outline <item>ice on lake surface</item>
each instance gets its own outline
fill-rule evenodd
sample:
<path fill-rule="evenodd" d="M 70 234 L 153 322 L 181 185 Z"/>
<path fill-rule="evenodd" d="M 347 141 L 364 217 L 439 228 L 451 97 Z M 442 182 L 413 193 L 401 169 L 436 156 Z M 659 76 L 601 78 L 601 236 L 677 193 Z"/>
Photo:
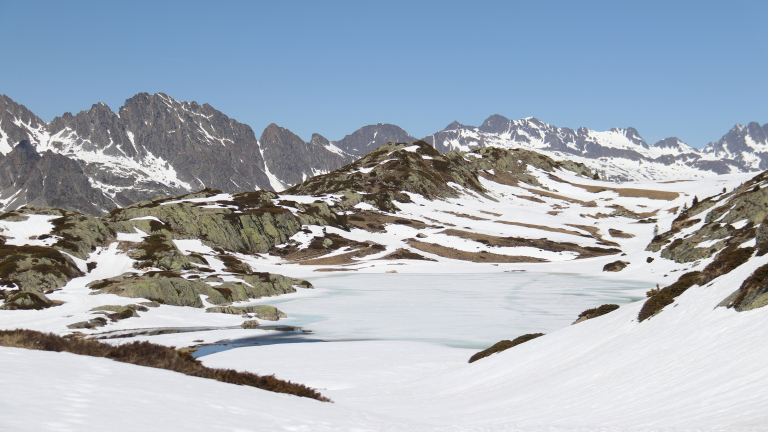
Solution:
<path fill-rule="evenodd" d="M 296 326 L 312 332 L 304 337 L 329 341 L 348 340 L 399 340 L 432 342 L 460 348 L 484 348 L 503 339 L 511 339 L 527 333 L 547 333 L 570 325 L 582 311 L 608 303 L 623 305 L 643 298 L 652 284 L 636 281 L 622 281 L 572 274 L 522 272 L 480 274 L 337 274 L 309 279 L 317 289 L 279 297 L 264 298 L 257 302 L 274 305 L 290 317 L 279 320 L 280 324 Z"/>

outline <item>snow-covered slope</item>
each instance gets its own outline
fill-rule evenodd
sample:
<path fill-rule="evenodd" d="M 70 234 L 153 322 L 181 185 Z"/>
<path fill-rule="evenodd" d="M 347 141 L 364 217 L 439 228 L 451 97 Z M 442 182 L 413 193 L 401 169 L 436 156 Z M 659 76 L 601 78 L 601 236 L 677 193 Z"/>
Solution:
<path fill-rule="evenodd" d="M 205 365 L 253 371 L 314 386 L 336 403 L 328 404 L 95 359 L 0 347 L 0 384 L 13 394 L 13 416 L 0 416 L 0 427 L 12 430 L 101 429 L 117 415 L 137 417 L 136 422 L 112 422 L 111 429 L 167 430 L 168 423 L 191 430 L 232 429 L 338 430 L 629 431 L 766 430 L 768 418 L 762 406 L 768 387 L 762 361 L 768 351 L 765 327 L 768 308 L 760 306 L 766 280 L 757 278 L 767 267 L 766 176 L 730 175 L 675 182 L 640 182 L 618 185 L 593 179 L 583 166 L 560 163 L 524 150 L 479 149 L 463 155 L 442 155 L 423 143 L 389 145 L 355 163 L 306 184 L 316 195 L 303 195 L 299 186 L 278 197 L 266 192 L 236 195 L 208 192 L 126 208 L 98 221 L 119 231 L 91 251 L 70 259 L 83 273 L 45 295 L 58 305 L 38 310 L 0 310 L 0 328 L 22 327 L 67 334 L 77 331 L 86 336 L 124 336 L 109 341 L 148 340 L 175 346 L 198 346 Z M 478 349 L 456 348 L 474 335 L 485 342 L 487 332 L 510 339 L 521 335 L 501 318 L 527 308 L 537 331 L 568 305 L 605 298 L 606 285 L 627 285 L 627 279 L 662 288 L 648 299 L 626 304 L 609 314 L 573 325 L 546 328 L 546 335 L 470 364 L 466 361 Z M 275 303 L 287 315 L 276 323 L 303 327 L 287 334 L 271 329 L 243 329 L 241 315 L 205 312 L 240 276 L 246 263 L 252 270 L 312 279 L 317 289 L 233 302 L 235 308 Z M 144 284 L 178 278 L 209 284 L 200 307 L 156 305 L 100 327 L 71 329 L 66 326 L 108 315 L 97 307 L 137 305 L 150 299 L 122 295 L 119 288 L 138 274 Z M 0 216 L 4 247 L 46 247 L 67 237 L 67 225 L 98 227 L 97 220 L 30 209 Z M 506 303 L 533 299 L 518 292 L 552 292 L 544 273 L 573 278 L 560 286 L 562 297 L 548 295 L 510 309 Z M 690 277 L 697 277 L 687 290 L 668 292 Z M 246 235 L 218 235 L 230 225 Z M 647 304 L 657 304 L 652 315 L 640 317 Z M 451 303 L 428 301 L 427 291 Z M 170 327 L 175 333 L 152 335 Z"/>

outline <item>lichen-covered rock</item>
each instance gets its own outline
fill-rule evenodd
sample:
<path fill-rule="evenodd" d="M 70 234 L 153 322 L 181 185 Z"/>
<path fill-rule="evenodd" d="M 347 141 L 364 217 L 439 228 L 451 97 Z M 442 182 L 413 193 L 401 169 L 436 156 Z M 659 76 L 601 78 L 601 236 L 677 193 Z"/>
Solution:
<path fill-rule="evenodd" d="M 141 203 L 111 212 L 109 222 L 121 223 L 139 217 L 154 216 L 163 222 L 173 234 L 173 238 L 198 238 L 210 246 L 235 251 L 242 251 L 254 253 L 264 253 L 276 244 L 283 243 L 300 229 L 301 224 L 295 215 L 288 209 L 274 205 L 272 199 L 278 196 L 266 190 L 233 195 L 232 201 L 221 201 L 219 206 L 211 206 L 207 203 L 187 202 L 162 203 L 170 199 Z M 217 191 L 207 191 L 206 196 L 214 196 Z M 189 195 L 177 199 L 187 199 L 193 197 Z"/>
<path fill-rule="evenodd" d="M 0 285 L 16 287 L 22 291 L 33 292 L 43 294 L 62 287 L 70 280 L 83 274 L 71 258 L 51 247 L 37 246 L 24 246 L 0 245 Z"/>
<path fill-rule="evenodd" d="M 764 265 L 755 270 L 742 284 L 740 288 L 723 300 L 718 306 L 723 306 L 734 309 L 740 312 L 759 308 L 768 305 L 768 265 Z"/>
<path fill-rule="evenodd" d="M 168 271 L 175 271 L 195 268 L 190 259 L 179 250 L 172 241 L 172 237 L 168 231 L 162 230 L 150 235 L 144 238 L 142 242 L 137 245 L 136 249 L 129 251 L 128 256 L 138 261 L 134 266 L 137 268 L 156 267 Z"/>
<path fill-rule="evenodd" d="M 87 321 L 83 321 L 74 323 L 67 326 L 70 329 L 92 329 L 97 327 L 101 327 L 105 326 L 108 322 L 106 318 L 98 317 Z"/>
<path fill-rule="evenodd" d="M 238 302 L 269 296 L 295 292 L 294 286 L 300 286 L 306 288 L 313 288 L 309 282 L 276 274 L 262 273 L 241 274 L 236 276 L 243 282 L 223 282 L 218 278 L 207 278 L 203 280 L 191 280 L 181 277 L 178 273 L 170 272 L 149 272 L 144 275 L 135 275 L 129 274 L 90 283 L 88 286 L 100 293 L 109 293 L 131 298 L 145 298 L 161 304 L 202 308 L 203 304 L 200 295 L 207 296 L 206 301 L 212 304 L 223 306 Z M 212 286 L 207 282 L 218 282 L 217 286 Z"/>
<path fill-rule="evenodd" d="M 89 254 L 95 250 L 97 246 L 102 246 L 114 240 L 116 233 L 99 219 L 92 216 L 88 216 L 72 212 L 66 212 L 62 211 L 63 215 L 59 218 L 50 221 L 54 226 L 51 234 L 62 238 L 52 246 L 53 247 L 67 252 L 81 259 L 86 259 Z"/>
<path fill-rule="evenodd" d="M 273 306 L 265 305 L 257 305 L 255 306 L 240 306 L 242 307 L 235 306 L 213 307 L 206 309 L 206 312 L 213 313 L 219 313 L 243 315 L 254 313 L 260 319 L 271 321 L 276 321 L 282 318 L 287 318 L 287 315 Z"/>
<path fill-rule="evenodd" d="M 682 212 L 673 222 L 670 230 L 655 237 L 645 250 L 652 251 L 661 251 L 661 257 L 681 263 L 685 263 L 708 258 L 729 247 L 736 247 L 754 239 L 758 245 L 768 240 L 768 228 L 762 224 L 768 214 L 768 188 L 763 187 L 768 179 L 765 173 L 761 173 L 732 191 L 704 199 Z M 700 229 L 690 233 L 690 228 L 702 224 Z M 706 242 L 707 247 L 700 246 Z"/>
<path fill-rule="evenodd" d="M 242 323 L 241 322 L 241 327 L 245 329 L 252 329 L 257 328 L 259 327 L 259 323 L 257 320 L 253 319 L 254 320 L 247 320 Z"/>
<path fill-rule="evenodd" d="M 199 280 L 188 280 L 169 272 L 165 274 L 160 273 L 132 276 L 121 276 L 92 283 L 88 285 L 91 289 L 99 290 L 96 293 L 109 293 L 131 298 L 143 298 L 163 304 L 178 306 L 186 306 L 202 308 L 203 304 L 199 294 L 208 295 L 208 301 L 214 304 L 227 304 L 225 297 L 209 285 Z"/>
<path fill-rule="evenodd" d="M 39 310 L 54 306 L 54 303 L 43 294 L 42 293 L 23 291 L 8 294 L 4 304 L 0 308 L 2 310 L 27 310 L 32 309 Z"/>

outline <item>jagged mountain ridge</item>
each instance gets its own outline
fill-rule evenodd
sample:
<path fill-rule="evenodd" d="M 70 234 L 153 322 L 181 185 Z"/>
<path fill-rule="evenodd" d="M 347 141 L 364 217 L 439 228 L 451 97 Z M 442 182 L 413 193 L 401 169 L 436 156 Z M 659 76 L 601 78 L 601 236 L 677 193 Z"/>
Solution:
<path fill-rule="evenodd" d="M 443 130 L 424 138 L 442 152 L 492 146 L 511 148 L 520 147 L 542 152 L 557 159 L 570 159 L 584 163 L 599 172 L 603 178 L 623 181 L 628 180 L 656 180 L 696 176 L 751 172 L 768 168 L 768 144 L 765 131 L 768 127 L 753 122 L 747 127 L 737 125 L 717 143 L 712 142 L 702 150 L 695 149 L 674 137 L 662 140 L 652 145 L 647 144 L 635 128 L 620 129 L 616 128 L 603 132 L 593 131 L 582 127 L 576 130 L 553 126 L 534 118 L 511 120 L 499 115 L 494 115 L 486 119 L 480 127 L 466 126 L 455 121 Z"/>
<path fill-rule="evenodd" d="M 38 154 L 49 152 L 76 161 L 92 187 L 98 190 L 95 196 L 89 191 L 87 200 L 83 195 L 65 207 L 91 214 L 102 214 L 115 207 L 124 206 L 160 195 L 177 195 L 209 187 L 230 192 L 242 192 L 260 189 L 281 190 L 308 177 L 335 169 L 351 161 L 353 157 L 338 149 L 326 139 L 316 134 L 308 144 L 289 132 L 281 138 L 266 129 L 259 142 L 250 126 L 237 122 L 209 105 L 177 101 L 162 93 L 152 95 L 141 93 L 126 101 L 117 114 L 103 103 L 96 104 L 90 109 L 74 115 L 66 113 L 47 124 L 24 107 L 3 95 L 0 99 L 0 162 L 22 140 L 27 140 Z M 2 208 L 10 209 L 34 201 L 35 197 L 17 194 L 13 201 L 8 201 L 6 191 Z M 54 205 L 38 199 L 37 204 Z"/>
<path fill-rule="evenodd" d="M 208 187 L 231 193 L 258 189 L 281 190 L 300 183 L 310 177 L 332 171 L 389 142 L 413 142 L 415 138 L 397 125 L 381 124 L 365 126 L 337 141 L 331 141 L 316 133 L 307 143 L 287 129 L 271 123 L 258 140 L 250 127 L 226 116 L 209 105 L 177 101 L 162 93 L 152 95 L 141 93 L 127 100 L 117 114 L 101 103 L 77 114 L 66 113 L 47 124 L 22 105 L 0 94 L 0 162 L 20 140 L 28 140 L 40 155 L 50 152 L 76 160 L 91 187 L 99 190 L 97 199 L 76 199 L 68 208 L 95 214 L 160 195 L 177 195 Z M 534 118 L 512 120 L 494 114 L 477 127 L 454 123 L 424 139 L 442 153 L 484 147 L 523 148 L 540 152 L 557 160 L 571 160 L 585 164 L 600 174 L 601 178 L 613 180 L 663 180 L 755 171 L 768 168 L 767 124 L 737 125 L 717 142 L 712 142 L 703 150 L 694 149 L 673 136 L 649 146 L 634 128 L 597 132 L 582 127 L 576 130 L 553 126 Z M 38 197 L 27 198 L 23 189 L 2 190 L 0 205 L 6 210 L 30 201 L 52 205 Z"/>

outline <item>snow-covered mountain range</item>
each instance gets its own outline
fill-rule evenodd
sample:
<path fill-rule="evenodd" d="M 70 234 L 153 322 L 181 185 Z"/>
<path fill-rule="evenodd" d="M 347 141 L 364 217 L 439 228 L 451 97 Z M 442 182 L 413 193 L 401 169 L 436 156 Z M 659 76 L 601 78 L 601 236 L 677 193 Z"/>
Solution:
<path fill-rule="evenodd" d="M 228 117 L 209 105 L 177 101 L 167 95 L 141 93 L 127 100 L 116 114 L 102 102 L 75 115 L 67 113 L 46 123 L 25 107 L 0 94 L 0 209 L 9 210 L 28 204 L 56 206 L 95 215 L 161 195 L 170 196 L 210 188 L 232 193 L 263 189 L 280 191 L 317 175 L 327 173 L 347 164 L 389 142 L 413 142 L 415 138 L 397 125 L 381 124 L 365 126 L 337 141 L 331 141 L 316 133 L 308 143 L 287 129 L 271 123 L 258 139 L 251 127 Z M 457 122 L 423 139 L 442 153 L 491 146 L 534 150 L 554 158 L 584 163 L 604 179 L 620 181 L 635 180 L 669 180 L 758 171 L 768 168 L 768 124 L 737 125 L 718 141 L 698 150 L 673 137 L 648 145 L 634 128 L 598 132 L 583 128 L 576 130 L 553 126 L 534 118 L 512 120 L 494 114 L 477 127 L 463 125 Z"/>
<path fill-rule="evenodd" d="M 559 160 L 567 159 L 584 163 L 598 172 L 602 178 L 621 181 L 636 180 L 666 180 L 761 171 L 768 168 L 768 124 L 761 126 L 754 121 L 745 127 L 739 123 L 717 142 L 711 142 L 702 150 L 695 149 L 675 137 L 664 139 L 652 145 L 647 144 L 635 128 L 620 129 L 616 128 L 601 133 L 581 127 L 577 130 L 556 127 L 534 118 L 527 118 L 515 121 L 499 115 L 493 115 L 484 121 L 480 127 L 466 126 L 454 121 L 443 130 L 424 138 L 442 152 L 453 150 L 468 150 L 478 147 L 494 146 L 508 148 L 525 148 L 546 154 Z"/>

